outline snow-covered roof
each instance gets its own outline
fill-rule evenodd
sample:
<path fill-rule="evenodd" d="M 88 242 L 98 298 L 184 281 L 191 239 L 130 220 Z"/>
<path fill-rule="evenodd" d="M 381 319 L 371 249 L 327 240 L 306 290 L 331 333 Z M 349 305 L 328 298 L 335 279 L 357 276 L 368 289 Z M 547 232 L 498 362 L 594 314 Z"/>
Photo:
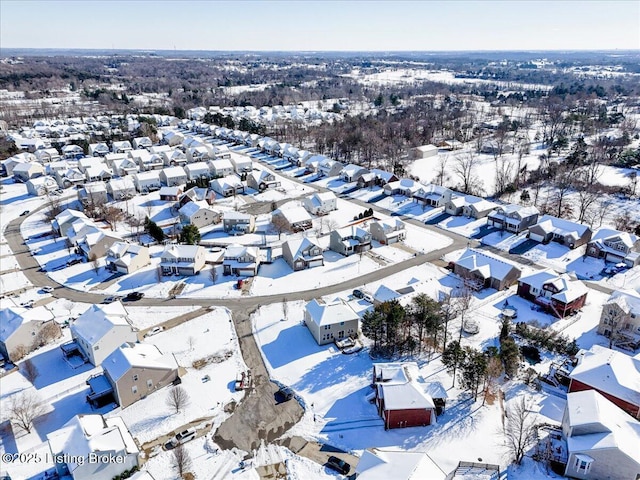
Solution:
<path fill-rule="evenodd" d="M 199 205 L 194 202 L 189 202 L 179 209 L 179 214 L 186 217 L 190 217 L 199 211 L 201 208 Z"/>
<path fill-rule="evenodd" d="M 566 440 L 569 453 L 602 450 L 618 449 L 640 464 L 640 422 L 632 417 L 595 390 L 587 390 L 567 394 L 566 412 L 568 416 L 568 422 L 571 427 L 585 426 L 591 426 L 589 434 L 569 436 Z"/>
<path fill-rule="evenodd" d="M 628 247 L 631 248 L 638 240 L 638 236 L 627 232 L 623 232 L 613 229 L 605 228 L 601 228 L 592 237 L 591 241 L 603 240 L 611 240 L 616 239 L 616 237 Z"/>
<path fill-rule="evenodd" d="M 374 299 L 379 302 L 384 302 L 399 298 L 402 295 L 395 290 L 385 285 L 381 285 L 376 291 L 373 296 Z"/>
<path fill-rule="evenodd" d="M 527 284 L 541 291 L 543 286 L 551 284 L 559 291 L 550 297 L 566 304 L 586 294 L 588 290 L 584 283 L 574 278 L 567 274 L 558 274 L 550 270 L 542 270 L 528 276 L 519 278 L 519 283 Z"/>
<path fill-rule="evenodd" d="M 571 372 L 570 377 L 593 388 L 640 407 L 640 359 L 597 345 L 593 345 L 590 350 L 578 352 L 579 363 Z"/>
<path fill-rule="evenodd" d="M 225 249 L 224 256 L 225 259 L 233 259 L 247 255 L 251 256 L 252 258 L 257 259 L 259 255 L 259 248 L 257 247 L 246 246 L 234 244 L 235 245 L 230 245 Z"/>
<path fill-rule="evenodd" d="M 424 380 L 421 376 L 416 362 L 396 362 L 394 363 L 374 363 L 374 382 L 378 389 L 378 396 L 384 398 L 385 409 L 390 410 L 419 409 L 431 409 L 435 408 L 432 398 L 426 393 Z"/>
<path fill-rule="evenodd" d="M 158 170 L 149 170 L 151 171 L 140 172 L 135 174 L 135 176 L 138 181 L 153 180 L 159 181 L 159 175 L 160 171 Z"/>
<path fill-rule="evenodd" d="M 312 217 L 311 217 L 306 209 L 300 206 L 291 206 L 293 207 L 284 208 L 282 207 L 272 213 L 277 214 L 281 214 L 287 221 L 291 225 L 303 222 L 312 221 Z"/>
<path fill-rule="evenodd" d="M 182 177 L 186 176 L 186 173 L 183 167 L 179 166 L 175 166 L 171 167 L 167 167 L 163 169 L 162 170 L 162 171 L 167 178 L 175 178 Z"/>
<path fill-rule="evenodd" d="M 502 281 L 516 266 L 498 257 L 473 249 L 466 249 L 461 255 L 455 263 L 467 269 L 471 272 L 477 271 L 485 278 L 495 278 Z"/>
<path fill-rule="evenodd" d="M 94 345 L 116 326 L 131 326 L 127 318 L 127 313 L 123 305 L 119 302 L 114 302 L 110 304 L 100 305 L 92 305 L 70 325 L 70 329 L 74 338 L 80 337 L 87 341 L 89 344 Z"/>
<path fill-rule="evenodd" d="M 53 315 L 48 309 L 43 306 L 39 306 L 31 309 L 19 308 L 12 308 L 12 307 L 0 309 L 0 341 L 5 342 L 24 324 L 31 321 L 47 321 L 53 319 Z"/>
<path fill-rule="evenodd" d="M 359 320 L 359 317 L 355 311 L 347 304 L 341 301 L 328 304 L 321 300 L 313 299 L 304 307 L 312 321 L 319 326 L 338 324 L 345 321 Z"/>
<path fill-rule="evenodd" d="M 155 345 L 143 343 L 137 343 L 133 344 L 125 343 L 113 352 L 103 361 L 102 366 L 112 380 L 116 382 L 132 368 L 140 368 L 158 370 L 173 370 L 179 368 L 172 354 L 163 354 Z"/>
<path fill-rule="evenodd" d="M 634 291 L 631 290 L 627 291 L 614 291 L 607 301 L 605 305 L 613 303 L 617 304 L 624 312 L 628 314 L 633 313 L 640 316 L 640 294 Z"/>
<path fill-rule="evenodd" d="M 539 210 L 534 206 L 524 206 L 516 204 L 509 204 L 507 205 L 503 205 L 496 208 L 496 211 L 492 212 L 492 215 L 498 215 L 503 214 L 508 217 L 517 213 L 521 218 L 525 218 L 529 217 L 533 215 L 539 214 Z"/>
<path fill-rule="evenodd" d="M 124 177 L 111 179 L 109 182 L 109 185 L 112 191 L 122 190 L 133 189 L 135 188 L 132 180 L 128 175 Z"/>
<path fill-rule="evenodd" d="M 304 252 L 306 252 L 309 248 L 316 247 L 322 250 L 320 246 L 315 242 L 306 237 L 296 238 L 289 239 L 283 244 L 283 248 L 288 248 L 291 253 L 291 256 L 294 261 L 299 258 L 307 258 Z"/>
<path fill-rule="evenodd" d="M 92 415 L 76 415 L 61 428 L 46 435 L 52 452 L 56 454 L 62 453 L 66 454 L 68 461 L 66 462 L 71 474 L 77 467 L 87 462 L 89 453 L 94 452 L 118 452 L 135 453 L 139 452 L 131 435 L 120 417 L 113 417 L 106 419 L 98 414 Z"/>
<path fill-rule="evenodd" d="M 364 451 L 356 467 L 357 479 L 362 480 L 387 480 L 391 479 L 398 480 L 444 480 L 446 475 L 425 452 L 410 452 L 402 450 L 372 448 Z"/>
<path fill-rule="evenodd" d="M 164 186 L 160 188 L 159 193 L 160 196 L 177 196 L 181 194 L 182 192 L 182 187 L 176 186 Z"/>
<path fill-rule="evenodd" d="M 170 259 L 187 258 L 194 259 L 197 255 L 200 250 L 204 249 L 198 245 L 170 244 L 166 246 L 161 255 L 161 260 Z"/>
<path fill-rule="evenodd" d="M 590 228 L 586 225 L 583 225 L 579 223 L 555 217 L 548 215 L 544 215 L 538 219 L 538 222 L 535 226 L 543 229 L 547 233 L 552 233 L 564 236 L 572 236 L 577 239 L 581 237 Z"/>
<path fill-rule="evenodd" d="M 244 221 L 248 222 L 250 221 L 252 216 L 249 214 L 241 212 L 233 211 L 227 211 L 223 213 L 223 220 L 227 220 Z"/>

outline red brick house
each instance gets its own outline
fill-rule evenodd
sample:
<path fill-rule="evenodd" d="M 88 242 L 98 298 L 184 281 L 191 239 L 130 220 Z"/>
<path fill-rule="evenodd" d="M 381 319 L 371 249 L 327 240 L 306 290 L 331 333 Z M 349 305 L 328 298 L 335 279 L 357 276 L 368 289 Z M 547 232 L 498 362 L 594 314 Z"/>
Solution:
<path fill-rule="evenodd" d="M 517 292 L 519 296 L 535 303 L 541 306 L 551 314 L 559 318 L 563 318 L 576 312 L 582 308 L 585 304 L 588 290 L 582 282 L 566 274 L 559 275 L 547 269 L 519 279 Z"/>
<path fill-rule="evenodd" d="M 578 352 L 578 364 L 570 374 L 569 393 L 590 390 L 595 390 L 620 408 L 636 418 L 640 418 L 640 356 L 632 357 L 623 353 L 600 346 L 594 345 L 590 350 Z"/>
<path fill-rule="evenodd" d="M 384 421 L 385 429 L 432 425 L 436 420 L 436 410 L 433 400 L 426 392 L 426 384 L 420 375 L 417 364 L 413 361 L 403 363 L 377 363 L 373 365 L 373 384 L 375 391 L 375 403 L 379 414 Z"/>

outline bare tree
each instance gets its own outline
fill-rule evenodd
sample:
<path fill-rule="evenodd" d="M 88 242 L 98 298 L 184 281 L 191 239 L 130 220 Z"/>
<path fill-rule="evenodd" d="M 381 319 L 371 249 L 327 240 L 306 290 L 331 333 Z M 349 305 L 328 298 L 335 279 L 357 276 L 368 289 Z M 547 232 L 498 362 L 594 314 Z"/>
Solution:
<path fill-rule="evenodd" d="M 187 340 L 188 346 L 189 346 L 189 350 L 192 351 L 194 348 L 196 341 L 195 337 L 191 336 L 189 336 Z"/>
<path fill-rule="evenodd" d="M 32 385 L 36 378 L 38 377 L 39 373 L 37 368 L 31 359 L 26 359 L 21 366 L 21 370 L 23 375 Z"/>
<path fill-rule="evenodd" d="M 288 306 L 287 299 L 284 297 L 283 296 L 282 303 L 282 308 L 283 316 L 283 320 L 286 320 L 288 315 Z"/>
<path fill-rule="evenodd" d="M 167 405 L 173 409 L 175 413 L 179 413 L 182 408 L 186 407 L 190 403 L 190 399 L 188 393 L 183 387 L 179 386 L 174 386 L 168 393 L 166 401 Z"/>
<path fill-rule="evenodd" d="M 124 212 L 120 209 L 113 206 L 109 206 L 103 209 L 103 215 L 104 219 L 109 225 L 113 232 L 117 226 L 117 222 L 121 221 L 124 217 Z"/>
<path fill-rule="evenodd" d="M 191 459 L 187 451 L 183 445 L 179 445 L 172 450 L 173 456 L 173 466 L 175 467 L 180 478 L 185 478 L 185 475 L 192 465 Z"/>
<path fill-rule="evenodd" d="M 54 321 L 49 321 L 44 323 L 40 329 L 35 337 L 33 345 L 35 349 L 43 346 L 55 339 L 60 337 L 62 333 L 60 328 L 58 324 Z"/>
<path fill-rule="evenodd" d="M 95 253 L 92 253 L 89 257 L 93 269 L 96 274 L 99 272 L 100 264 L 100 263 L 99 259 Z"/>
<path fill-rule="evenodd" d="M 47 193 L 47 197 L 48 207 L 45 212 L 45 220 L 49 222 L 55 218 L 59 214 L 63 211 L 62 202 L 60 196 L 56 195 L 52 195 L 51 193 Z"/>
<path fill-rule="evenodd" d="M 272 215 L 272 219 L 271 221 L 273 228 L 278 234 L 280 240 L 282 233 L 290 231 L 290 227 L 288 222 L 283 215 L 279 214 L 274 214 L 276 215 Z"/>
<path fill-rule="evenodd" d="M 514 400 L 508 409 L 507 421 L 504 427 L 505 440 L 507 449 L 510 456 L 517 465 L 521 464 L 522 459 L 527 450 L 535 441 L 535 422 L 536 420 L 535 413 L 530 410 L 529 404 L 523 395 L 518 400 Z"/>
<path fill-rule="evenodd" d="M 9 354 L 10 359 L 14 362 L 21 360 L 28 352 L 28 350 L 26 346 L 22 344 L 20 344 L 15 347 Z"/>
<path fill-rule="evenodd" d="M 447 171 L 448 155 L 440 156 L 438 164 L 436 168 L 437 173 L 435 178 L 437 185 L 443 186 L 445 181 L 448 179 L 447 175 Z"/>
<path fill-rule="evenodd" d="M 45 413 L 45 405 L 35 393 L 28 391 L 12 397 L 10 402 L 8 411 L 10 420 L 20 428 L 30 434 L 33 427 L 34 420 Z"/>
<path fill-rule="evenodd" d="M 460 189 L 462 192 L 467 194 L 478 193 L 479 188 L 478 183 L 478 179 L 474 172 L 479 162 L 479 158 L 474 152 L 466 152 L 468 153 L 456 156 L 452 168 L 452 170 L 457 176 L 461 182 Z"/>
<path fill-rule="evenodd" d="M 485 374 L 485 389 L 484 393 L 483 404 L 485 403 L 489 395 L 493 395 L 496 381 L 504 371 L 502 363 L 499 357 L 493 356 L 488 359 L 487 368 Z"/>

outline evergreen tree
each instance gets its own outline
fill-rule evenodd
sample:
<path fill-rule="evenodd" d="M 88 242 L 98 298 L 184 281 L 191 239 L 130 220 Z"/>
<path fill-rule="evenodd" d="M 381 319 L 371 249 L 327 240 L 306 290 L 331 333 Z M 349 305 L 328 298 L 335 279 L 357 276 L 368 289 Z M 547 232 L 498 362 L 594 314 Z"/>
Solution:
<path fill-rule="evenodd" d="M 473 394 L 474 402 L 477 398 L 478 390 L 484 381 L 486 376 L 488 363 L 487 356 L 482 352 L 468 346 L 464 348 L 463 361 L 460 366 L 460 378 L 462 386 Z"/>
<path fill-rule="evenodd" d="M 378 348 L 384 333 L 383 317 L 377 310 L 368 310 L 363 314 L 361 326 L 363 335 L 374 341 L 374 351 Z"/>
<path fill-rule="evenodd" d="M 145 222 L 145 229 L 148 234 L 158 242 L 162 242 L 165 238 L 165 235 L 161 227 L 160 227 L 153 221 L 148 217 L 146 217 Z"/>
<path fill-rule="evenodd" d="M 452 341 L 447 345 L 442 354 L 442 362 L 446 369 L 453 377 L 453 382 L 452 386 L 455 386 L 455 380 L 456 371 L 460 365 L 464 362 L 465 358 L 465 351 L 460 345 L 459 341 Z"/>
<path fill-rule="evenodd" d="M 183 227 L 182 231 L 180 235 L 180 242 L 184 244 L 192 245 L 196 245 L 200 242 L 201 236 L 198 227 L 195 225 L 190 224 Z"/>

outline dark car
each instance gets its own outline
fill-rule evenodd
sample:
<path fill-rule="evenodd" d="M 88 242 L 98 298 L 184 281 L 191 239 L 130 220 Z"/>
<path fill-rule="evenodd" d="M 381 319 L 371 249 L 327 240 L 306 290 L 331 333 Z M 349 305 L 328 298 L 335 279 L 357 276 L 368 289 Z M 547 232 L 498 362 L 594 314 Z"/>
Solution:
<path fill-rule="evenodd" d="M 275 395 L 278 402 L 280 403 L 288 401 L 294 398 L 294 394 L 293 390 L 289 387 L 281 387 L 276 393 Z"/>
<path fill-rule="evenodd" d="M 331 455 L 328 459 L 326 466 L 344 475 L 347 475 L 351 468 L 350 464 L 339 458 Z"/>
<path fill-rule="evenodd" d="M 144 297 L 144 293 L 140 292 L 130 292 L 130 293 L 126 295 L 125 299 L 129 301 L 133 301 L 142 299 Z"/>
<path fill-rule="evenodd" d="M 29 214 L 31 212 L 28 210 L 23 211 L 20 215 L 21 216 L 25 216 Z"/>
<path fill-rule="evenodd" d="M 361 290 L 357 289 L 356 289 L 352 291 L 353 297 L 360 299 L 364 298 L 365 294 Z"/>

